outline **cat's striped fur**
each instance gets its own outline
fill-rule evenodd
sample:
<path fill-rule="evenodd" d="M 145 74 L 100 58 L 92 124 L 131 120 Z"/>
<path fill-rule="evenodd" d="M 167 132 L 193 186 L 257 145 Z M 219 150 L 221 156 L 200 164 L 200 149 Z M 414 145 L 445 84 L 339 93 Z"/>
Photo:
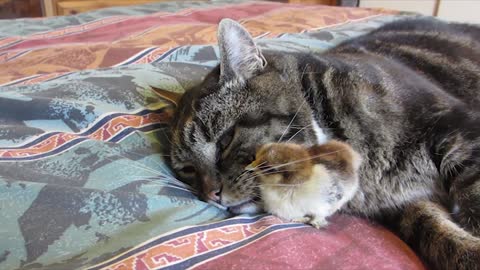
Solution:
<path fill-rule="evenodd" d="M 389 24 L 369 34 L 344 43 L 323 54 L 260 52 L 247 32 L 238 24 L 230 20 L 221 21 L 219 32 L 221 65 L 211 73 L 202 85 L 186 94 L 180 102 L 173 130 L 172 164 L 181 175 L 197 177 L 202 197 L 222 204 L 234 212 L 255 212 L 261 204 L 258 199 L 255 180 L 244 175 L 244 166 L 251 161 L 258 146 L 267 143 L 287 140 L 308 145 L 322 143 L 328 138 L 344 141 L 360 153 L 364 161 L 360 169 L 360 184 L 355 196 L 341 211 L 376 219 L 390 225 L 436 269 L 480 269 L 480 150 L 480 28 L 461 24 L 449 24 L 431 19 L 411 19 Z"/>

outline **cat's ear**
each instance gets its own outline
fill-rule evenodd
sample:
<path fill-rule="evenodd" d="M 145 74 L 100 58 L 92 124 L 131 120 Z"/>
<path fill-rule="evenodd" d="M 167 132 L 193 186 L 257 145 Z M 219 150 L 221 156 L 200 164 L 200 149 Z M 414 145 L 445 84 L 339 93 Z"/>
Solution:
<path fill-rule="evenodd" d="M 250 35 L 240 24 L 230 19 L 223 19 L 219 25 L 218 34 L 218 39 L 220 54 L 220 81 L 228 81 L 235 78 L 244 80 L 248 79 L 266 66 L 266 61 Z"/>
<path fill-rule="evenodd" d="M 179 102 L 183 94 L 178 93 L 171 91 L 169 91 L 158 88 L 151 86 L 150 87 L 153 91 L 156 94 L 165 101 L 172 104 L 173 106 L 178 107 Z"/>

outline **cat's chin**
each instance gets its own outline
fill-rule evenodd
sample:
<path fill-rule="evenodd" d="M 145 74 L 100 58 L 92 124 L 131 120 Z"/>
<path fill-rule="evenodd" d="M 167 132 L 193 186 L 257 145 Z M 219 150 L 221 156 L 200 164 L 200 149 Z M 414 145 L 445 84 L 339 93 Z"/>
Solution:
<path fill-rule="evenodd" d="M 257 203 L 252 200 L 245 202 L 237 205 L 228 207 L 228 209 L 231 213 L 236 214 L 257 214 L 262 212 L 262 207 Z"/>

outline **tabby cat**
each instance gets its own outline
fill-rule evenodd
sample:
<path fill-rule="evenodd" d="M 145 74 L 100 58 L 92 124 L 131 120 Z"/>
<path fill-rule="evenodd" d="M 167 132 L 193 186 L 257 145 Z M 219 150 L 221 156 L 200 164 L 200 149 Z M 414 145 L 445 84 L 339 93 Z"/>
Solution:
<path fill-rule="evenodd" d="M 362 156 L 363 162 L 359 170 L 359 186 L 353 197 L 340 211 L 347 213 L 371 218 L 390 226 L 435 269 L 480 269 L 480 27 L 444 22 L 428 18 L 413 18 L 388 24 L 368 34 L 346 42 L 322 54 L 261 51 L 248 33 L 240 24 L 228 19 L 221 20 L 218 32 L 221 61 L 201 85 L 187 92 L 179 102 L 172 131 L 172 165 L 178 174 L 185 179 L 196 179 L 202 199 L 227 207 L 232 213 L 255 213 L 262 210 L 256 179 L 248 176 L 244 169 L 254 158 L 257 147 L 267 143 L 287 141 L 308 146 L 324 143 L 333 138 L 348 144 Z"/>

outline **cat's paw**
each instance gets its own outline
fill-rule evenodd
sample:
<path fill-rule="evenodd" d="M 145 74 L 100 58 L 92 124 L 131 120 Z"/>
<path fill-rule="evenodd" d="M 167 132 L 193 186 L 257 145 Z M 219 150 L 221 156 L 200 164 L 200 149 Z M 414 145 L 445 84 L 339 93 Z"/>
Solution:
<path fill-rule="evenodd" d="M 307 223 L 316 228 L 319 229 L 326 227 L 328 225 L 328 221 L 324 218 L 314 216 L 314 217 L 307 222 Z"/>
<path fill-rule="evenodd" d="M 327 226 L 328 224 L 327 220 L 323 217 L 309 215 L 305 215 L 304 217 L 297 218 L 290 220 L 293 222 L 295 222 L 307 224 L 312 226 L 318 229 L 322 228 Z"/>
<path fill-rule="evenodd" d="M 292 219 L 291 221 L 294 222 L 299 223 L 303 223 L 307 224 L 311 221 L 311 217 L 309 216 L 304 216 L 304 217 Z"/>

